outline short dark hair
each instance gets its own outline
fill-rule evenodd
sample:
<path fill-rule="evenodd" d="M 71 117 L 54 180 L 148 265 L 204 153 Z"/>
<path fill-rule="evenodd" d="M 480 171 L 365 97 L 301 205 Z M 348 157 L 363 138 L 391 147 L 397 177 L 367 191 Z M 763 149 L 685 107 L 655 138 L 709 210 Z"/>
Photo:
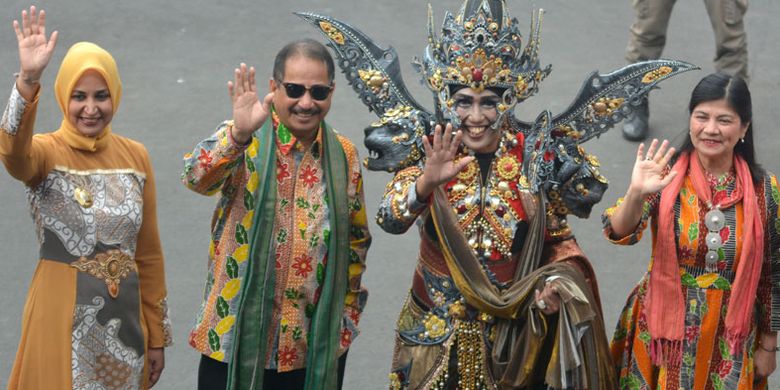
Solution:
<path fill-rule="evenodd" d="M 728 104 L 739 116 L 741 123 L 749 123 L 746 133 L 742 141 L 738 141 L 734 148 L 734 152 L 742 157 L 748 164 L 754 183 L 760 183 L 764 176 L 764 171 L 756 159 L 753 136 L 752 105 L 751 94 L 745 81 L 740 77 L 721 72 L 706 75 L 693 89 L 689 103 L 689 114 L 692 115 L 693 111 L 699 104 L 710 101 L 725 99 Z M 677 154 L 694 149 L 689 132 L 686 132 L 686 136 Z"/>
<path fill-rule="evenodd" d="M 334 60 L 326 47 L 318 41 L 309 38 L 305 38 L 288 43 L 277 53 L 274 63 L 273 70 L 273 78 L 278 81 L 282 81 L 284 77 L 285 67 L 287 60 L 294 57 L 301 56 L 324 63 L 327 67 L 329 83 L 332 83 L 335 77 L 335 71 Z"/>

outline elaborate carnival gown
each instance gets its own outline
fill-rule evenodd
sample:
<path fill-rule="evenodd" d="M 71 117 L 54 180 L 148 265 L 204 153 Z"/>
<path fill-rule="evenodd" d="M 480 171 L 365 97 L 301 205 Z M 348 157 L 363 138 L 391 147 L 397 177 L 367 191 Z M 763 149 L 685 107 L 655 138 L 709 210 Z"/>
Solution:
<path fill-rule="evenodd" d="M 383 47 L 352 26 L 331 17 L 309 13 L 297 14 L 323 33 L 338 60 L 338 64 L 362 102 L 381 118 L 365 130 L 365 144 L 370 152 L 366 164 L 369 170 L 393 172 L 376 220 L 382 228 L 391 233 L 404 233 L 416 220 L 420 221 L 420 253 L 411 291 L 399 317 L 390 388 L 513 388 L 546 384 L 554 388 L 612 389 L 616 384 L 603 329 L 599 300 L 591 267 L 574 240 L 566 221 L 569 216 L 587 217 L 593 205 L 599 202 L 608 184 L 598 170 L 598 160 L 586 154 L 580 144 L 601 134 L 629 115 L 659 81 L 693 68 L 689 63 L 663 60 L 634 64 L 604 75 L 594 72 L 586 78 L 578 95 L 566 111 L 555 116 L 546 110 L 532 123 L 514 118 L 514 107 L 537 92 L 541 82 L 552 69 L 539 61 L 541 12 L 532 15 L 529 36 L 522 37 L 518 20 L 510 17 L 505 0 L 465 0 L 457 15 L 446 13 L 440 35 L 436 35 L 430 10 L 425 54 L 413 63 L 434 98 L 433 112 L 420 105 L 409 93 L 402 78 L 398 56 L 392 47 Z M 425 157 L 422 139 L 432 133 L 435 125 L 450 123 L 455 130 L 461 125 L 452 96 L 455 89 L 466 87 L 480 93 L 488 88 L 500 96 L 492 131 L 501 131 L 501 145 L 495 154 L 480 156 L 429 199 L 416 199 L 415 182 L 423 171 Z M 563 300 L 560 314 L 545 316 L 534 303 L 534 289 L 542 290 L 547 281 L 554 281 Z"/>
<path fill-rule="evenodd" d="M 516 284 L 528 285 L 521 294 L 523 302 L 510 319 L 497 318 L 496 313 L 478 309 L 470 304 L 459 280 L 463 275 L 454 274 L 447 256 L 461 257 L 462 253 L 451 252 L 439 241 L 444 228 L 441 221 L 434 222 L 434 207 L 416 198 L 415 182 L 422 173 L 421 167 L 410 167 L 398 172 L 388 187 L 376 219 L 382 228 L 391 233 L 403 233 L 419 218 L 422 222 L 420 229 L 421 245 L 411 290 L 398 319 L 396 342 L 391 377 L 391 388 L 427 389 L 450 388 L 497 388 L 503 374 L 494 367 L 502 364 L 502 370 L 518 372 L 515 385 L 530 386 L 544 383 L 546 374 L 571 375 L 567 370 L 557 370 L 557 357 L 549 358 L 557 348 L 554 344 L 565 346 L 568 329 L 558 329 L 558 315 L 546 317 L 534 306 L 533 288 L 541 289 L 545 281 L 560 274 L 577 274 L 576 282 L 560 288 L 564 299 L 580 303 L 579 312 L 570 308 L 565 321 L 589 319 L 576 324 L 592 353 L 607 354 L 595 279 L 589 262 L 584 258 L 569 229 L 556 212 L 567 212 L 556 191 L 550 191 L 554 200 L 545 206 L 531 190 L 522 169 L 523 135 L 507 131 L 497 154 L 480 155 L 444 187 L 446 205 L 456 217 L 456 230 L 460 230 L 479 263 L 479 267 L 496 291 L 507 292 Z M 581 376 L 609 381 L 608 360 L 593 359 L 594 355 L 586 355 L 592 360 L 583 362 Z M 526 241 L 543 240 L 541 259 L 521 255 Z M 556 262 L 567 263 L 563 266 L 540 273 L 539 267 Z M 512 338 L 513 333 L 529 332 L 526 337 Z M 508 354 L 515 354 L 518 360 L 504 364 L 500 362 L 513 360 Z M 540 326 L 545 329 L 538 332 L 529 330 Z M 586 331 L 583 326 L 586 321 L 591 328 Z"/>

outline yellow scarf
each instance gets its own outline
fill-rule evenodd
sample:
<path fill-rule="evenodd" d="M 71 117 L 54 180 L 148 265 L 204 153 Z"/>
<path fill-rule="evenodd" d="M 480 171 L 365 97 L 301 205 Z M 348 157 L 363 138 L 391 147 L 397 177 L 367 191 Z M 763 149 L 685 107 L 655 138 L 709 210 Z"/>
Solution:
<path fill-rule="evenodd" d="M 112 56 L 105 50 L 95 44 L 87 42 L 78 42 L 71 47 L 64 58 L 57 75 L 54 88 L 57 101 L 64 116 L 60 126 L 56 133 L 64 138 L 68 145 L 79 150 L 96 151 L 104 147 L 110 138 L 111 130 L 110 124 L 105 127 L 101 133 L 94 137 L 89 137 L 80 133 L 73 123 L 68 120 L 68 106 L 72 90 L 85 72 L 89 70 L 97 71 L 103 78 L 108 86 L 114 112 L 117 111 L 121 99 L 122 87 L 121 82 L 116 64 Z"/>

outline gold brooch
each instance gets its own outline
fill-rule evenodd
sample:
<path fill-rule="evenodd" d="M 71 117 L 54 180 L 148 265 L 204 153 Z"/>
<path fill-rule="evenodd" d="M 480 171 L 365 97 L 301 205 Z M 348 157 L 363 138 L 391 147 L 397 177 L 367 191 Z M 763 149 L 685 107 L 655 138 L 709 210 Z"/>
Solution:
<path fill-rule="evenodd" d="M 119 287 L 120 281 L 128 276 L 130 272 L 136 270 L 135 262 L 126 254 L 116 249 L 111 249 L 104 253 L 97 254 L 94 259 L 88 259 L 83 257 L 71 264 L 71 266 L 94 277 L 102 280 L 106 283 L 109 294 L 113 298 L 117 298 L 119 291 Z"/>
<path fill-rule="evenodd" d="M 472 161 L 472 162 L 468 164 L 457 174 L 457 178 L 461 181 L 469 184 L 476 175 L 478 170 L 476 162 Z M 457 163 L 459 159 L 454 162 Z"/>
<path fill-rule="evenodd" d="M 509 181 L 513 181 L 517 177 L 520 172 L 520 163 L 514 156 L 510 155 L 503 155 L 498 161 L 496 166 L 498 175 L 502 180 Z"/>
<path fill-rule="evenodd" d="M 423 321 L 426 330 L 425 335 L 429 338 L 437 338 L 442 336 L 448 331 L 445 321 L 434 314 L 428 313 Z"/>
<path fill-rule="evenodd" d="M 93 204 L 93 199 L 91 193 L 81 187 L 77 187 L 74 191 L 74 199 L 84 208 L 90 208 Z"/>

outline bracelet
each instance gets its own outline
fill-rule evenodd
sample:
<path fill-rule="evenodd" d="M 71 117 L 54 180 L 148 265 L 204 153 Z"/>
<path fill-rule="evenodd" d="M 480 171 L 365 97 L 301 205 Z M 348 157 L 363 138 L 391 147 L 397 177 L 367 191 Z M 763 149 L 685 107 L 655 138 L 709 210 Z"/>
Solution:
<path fill-rule="evenodd" d="M 780 347 L 767 348 L 763 346 L 763 345 L 759 343 L 758 345 L 760 349 L 761 349 L 767 352 L 771 352 L 775 353 L 780 351 Z"/>

